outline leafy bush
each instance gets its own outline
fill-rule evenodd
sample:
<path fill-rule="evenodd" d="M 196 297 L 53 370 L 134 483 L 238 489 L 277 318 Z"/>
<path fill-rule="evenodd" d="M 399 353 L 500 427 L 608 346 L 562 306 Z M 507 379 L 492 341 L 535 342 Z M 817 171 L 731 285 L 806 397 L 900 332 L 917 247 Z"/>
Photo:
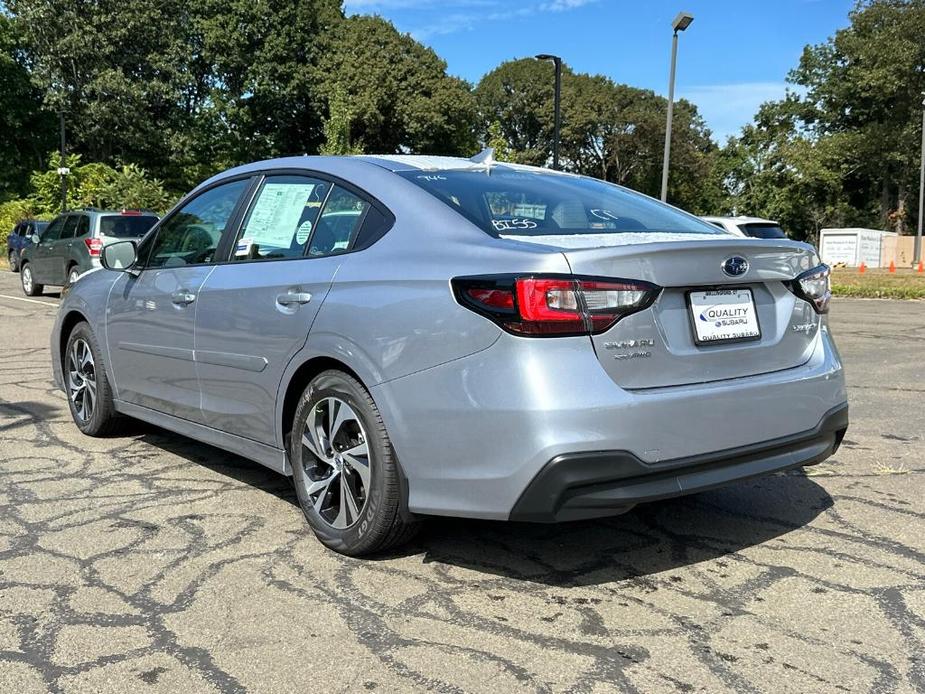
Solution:
<path fill-rule="evenodd" d="M 13 200 L 0 204 L 0 246 L 5 254 L 7 238 L 17 223 L 25 219 L 40 217 L 31 200 Z"/>
<path fill-rule="evenodd" d="M 84 207 L 95 207 L 103 209 L 148 209 L 161 213 L 171 206 L 172 199 L 159 180 L 148 177 L 145 170 L 133 164 L 125 165 L 116 170 L 105 164 L 93 162 L 82 165 L 80 155 L 68 155 L 65 166 L 69 167 L 67 201 L 69 209 Z M 31 181 L 33 192 L 30 196 L 35 208 L 47 215 L 55 215 L 60 209 L 60 177 L 57 172 L 61 156 L 56 153 L 50 156 L 49 170 L 32 174 Z"/>

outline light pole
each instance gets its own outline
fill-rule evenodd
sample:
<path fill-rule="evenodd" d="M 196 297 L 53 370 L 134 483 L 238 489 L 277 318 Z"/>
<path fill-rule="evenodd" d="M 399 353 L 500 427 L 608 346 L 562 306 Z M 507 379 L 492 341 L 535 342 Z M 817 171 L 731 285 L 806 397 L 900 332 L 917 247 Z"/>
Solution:
<path fill-rule="evenodd" d="M 61 213 L 67 212 L 67 176 L 70 172 L 66 165 L 66 152 L 65 125 L 64 110 L 58 111 L 59 117 L 60 141 L 60 159 L 58 171 L 61 182 Z"/>
<path fill-rule="evenodd" d="M 687 29 L 692 22 L 694 18 L 691 14 L 684 12 L 679 12 L 672 23 L 673 31 L 672 48 L 669 83 L 668 106 L 661 189 L 661 201 L 667 201 L 667 195 L 672 125 L 674 93 L 678 39 L 678 33 Z"/>
<path fill-rule="evenodd" d="M 559 166 L 560 117 L 561 79 L 561 67 L 562 61 L 561 57 L 549 54 L 539 54 L 534 57 L 539 60 L 550 60 L 554 61 L 555 71 L 554 121 L 553 169 L 558 170 Z"/>
<path fill-rule="evenodd" d="M 917 231 L 914 243 L 913 263 L 918 264 L 922 259 L 921 250 L 923 231 L 923 210 L 925 210 L 925 99 L 923 99 L 922 128 L 922 141 L 920 171 L 920 183 L 918 207 L 918 218 Z"/>

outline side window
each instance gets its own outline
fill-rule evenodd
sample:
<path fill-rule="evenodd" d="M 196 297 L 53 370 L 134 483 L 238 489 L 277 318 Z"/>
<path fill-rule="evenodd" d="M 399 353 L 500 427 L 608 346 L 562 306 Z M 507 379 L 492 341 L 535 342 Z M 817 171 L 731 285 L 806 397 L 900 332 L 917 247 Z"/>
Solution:
<path fill-rule="evenodd" d="M 377 206 L 371 206 L 366 214 L 365 219 L 354 241 L 353 249 L 360 249 L 368 247 L 380 239 L 391 227 L 394 222 L 394 217 L 381 211 Z"/>
<path fill-rule="evenodd" d="M 215 187 L 195 197 L 176 212 L 159 227 L 144 267 L 171 267 L 212 262 L 218 244 L 239 199 L 250 183 L 248 178 Z"/>
<path fill-rule="evenodd" d="M 82 237 L 90 233 L 90 221 L 89 217 L 85 215 L 80 215 L 78 223 L 76 233 L 76 237 Z"/>
<path fill-rule="evenodd" d="M 325 204 L 309 244 L 308 256 L 314 257 L 348 252 L 364 220 L 367 210 L 371 207 L 370 203 L 345 189 L 335 185 Z"/>
<path fill-rule="evenodd" d="M 41 240 L 43 243 L 57 240 L 60 236 L 63 228 L 66 217 L 61 217 L 54 219 L 41 236 Z"/>
<path fill-rule="evenodd" d="M 65 240 L 73 238 L 78 224 L 79 219 L 79 215 L 71 215 L 67 217 L 59 239 Z"/>
<path fill-rule="evenodd" d="M 300 176 L 272 176 L 265 179 L 253 203 L 234 245 L 232 261 L 281 259 L 303 257 L 305 245 L 315 229 L 319 213 L 332 185 L 324 180 Z"/>

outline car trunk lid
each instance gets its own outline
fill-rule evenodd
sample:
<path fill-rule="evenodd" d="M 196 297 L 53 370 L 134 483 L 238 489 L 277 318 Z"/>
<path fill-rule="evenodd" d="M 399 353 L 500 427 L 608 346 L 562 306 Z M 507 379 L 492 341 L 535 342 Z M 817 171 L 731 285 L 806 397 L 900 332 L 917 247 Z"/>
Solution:
<path fill-rule="evenodd" d="M 821 321 L 811 305 L 793 294 L 784 283 L 819 263 L 813 247 L 785 240 L 764 240 L 715 237 L 708 240 L 662 242 L 562 250 L 574 274 L 582 276 L 644 280 L 663 287 L 656 301 L 649 308 L 625 317 L 605 332 L 590 337 L 606 373 L 621 387 L 632 389 L 660 388 L 749 376 L 797 367 L 810 359 Z M 715 294 L 695 296 L 695 312 L 691 308 L 691 292 L 714 292 L 727 289 L 748 290 L 752 297 L 760 335 L 748 339 L 697 343 L 695 321 L 708 320 L 696 299 L 708 299 Z M 748 270 L 733 278 L 722 268 L 729 258 L 745 258 Z"/>

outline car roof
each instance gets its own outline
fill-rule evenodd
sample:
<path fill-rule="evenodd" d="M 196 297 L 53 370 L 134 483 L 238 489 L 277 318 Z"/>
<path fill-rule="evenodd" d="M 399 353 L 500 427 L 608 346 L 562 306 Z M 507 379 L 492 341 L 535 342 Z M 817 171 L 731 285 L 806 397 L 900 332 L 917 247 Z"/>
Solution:
<path fill-rule="evenodd" d="M 329 156 L 304 155 L 277 158 L 253 162 L 221 172 L 198 185 L 192 192 L 230 177 L 267 170 L 303 169 L 344 176 L 355 174 L 361 174 L 363 170 L 384 170 L 392 172 L 423 170 L 468 170 L 477 171 L 484 170 L 487 164 L 460 157 L 433 155 L 373 154 L 369 155 Z M 492 166 L 500 166 L 516 170 L 573 177 L 578 175 L 549 169 L 505 162 L 493 162 Z"/>
<path fill-rule="evenodd" d="M 719 222 L 726 221 L 730 221 L 737 224 L 754 224 L 758 223 L 763 224 L 778 224 L 778 222 L 771 220 L 757 217 L 739 216 L 702 216 L 701 219 L 712 222 L 715 221 Z"/>

